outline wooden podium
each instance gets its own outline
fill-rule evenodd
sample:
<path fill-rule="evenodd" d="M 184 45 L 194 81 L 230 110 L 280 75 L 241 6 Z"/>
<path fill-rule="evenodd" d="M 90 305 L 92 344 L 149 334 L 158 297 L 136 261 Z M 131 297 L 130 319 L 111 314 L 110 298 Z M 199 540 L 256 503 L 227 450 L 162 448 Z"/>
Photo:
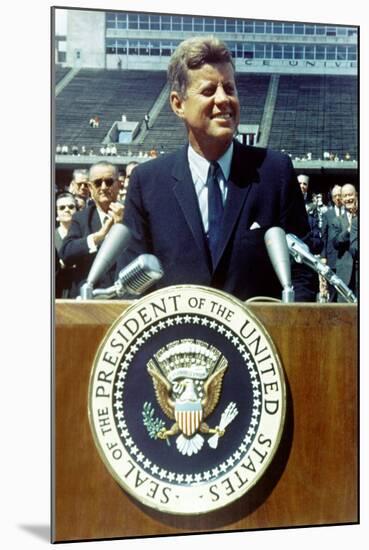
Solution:
<path fill-rule="evenodd" d="M 250 304 L 249 308 L 262 322 L 275 344 L 284 368 L 287 386 L 287 418 L 281 444 L 265 475 L 246 495 L 226 508 L 201 516 L 176 516 L 153 511 L 127 495 L 108 472 L 96 449 L 88 421 L 88 384 L 95 353 L 110 325 L 127 308 L 128 302 L 81 302 L 56 300 L 55 363 L 53 385 L 54 398 L 53 431 L 53 542 L 148 536 L 203 532 L 215 532 L 297 526 L 358 523 L 357 372 L 357 307 L 353 305 L 323 304 Z"/>

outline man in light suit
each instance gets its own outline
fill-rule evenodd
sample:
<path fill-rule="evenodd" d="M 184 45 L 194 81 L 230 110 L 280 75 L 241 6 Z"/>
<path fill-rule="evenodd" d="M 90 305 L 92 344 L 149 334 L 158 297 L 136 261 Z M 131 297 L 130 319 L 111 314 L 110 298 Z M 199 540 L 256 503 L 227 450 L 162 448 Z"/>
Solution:
<path fill-rule="evenodd" d="M 264 239 L 265 232 L 269 227 L 278 226 L 303 238 L 309 231 L 302 195 L 298 186 L 289 156 L 266 149 L 243 146 L 234 139 L 240 116 L 240 109 L 231 54 L 225 45 L 214 37 L 189 39 L 180 44 L 170 60 L 168 78 L 171 86 L 170 101 L 173 111 L 186 125 L 189 143 L 176 153 L 165 155 L 136 167 L 132 175 L 125 205 L 125 224 L 131 228 L 133 237 L 131 245 L 118 261 L 118 270 L 138 255 L 145 252 L 155 254 L 163 265 L 164 275 L 158 287 L 180 284 L 193 284 L 211 286 L 228 292 L 243 300 L 255 296 L 281 296 L 281 288 L 267 255 Z M 296 264 L 294 282 L 297 300 L 315 300 L 315 290 L 311 286 L 311 274 Z"/>
<path fill-rule="evenodd" d="M 82 285 L 86 280 L 97 251 L 113 224 L 122 222 L 123 214 L 123 205 L 117 201 L 119 186 L 117 167 L 107 162 L 100 162 L 91 166 L 88 176 L 88 185 L 93 202 L 74 215 L 71 224 L 60 251 L 60 256 L 66 266 L 76 266 L 74 280 L 70 296 L 74 298 L 78 296 Z M 97 281 L 96 287 L 106 288 L 114 283 L 115 277 L 115 265 Z"/>

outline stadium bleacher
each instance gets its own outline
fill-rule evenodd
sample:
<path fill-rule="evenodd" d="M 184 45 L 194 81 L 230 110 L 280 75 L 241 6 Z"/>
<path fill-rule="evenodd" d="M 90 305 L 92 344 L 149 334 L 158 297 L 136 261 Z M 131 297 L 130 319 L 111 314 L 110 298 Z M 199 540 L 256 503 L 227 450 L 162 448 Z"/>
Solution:
<path fill-rule="evenodd" d="M 281 75 L 271 131 L 269 138 L 269 147 L 276 149 L 284 149 L 295 157 L 302 157 L 311 151 L 313 158 L 322 158 L 325 151 L 332 152 L 342 159 L 348 152 L 351 158 L 357 158 L 357 80 L 354 76 L 302 75 Z"/>
<path fill-rule="evenodd" d="M 357 159 L 357 78 L 352 76 L 316 75 L 286 75 L 280 75 L 268 144 L 272 148 L 286 151 L 294 158 L 302 158 L 310 152 L 313 159 L 322 159 L 324 151 L 330 151 L 342 158 L 348 153 L 351 159 Z M 120 121 L 123 113 L 127 116 L 127 120 L 142 123 L 144 116 L 155 104 L 166 83 L 165 71 L 81 69 L 56 97 L 56 112 L 55 143 L 81 147 L 98 151 L 115 121 Z M 133 156 L 153 148 L 171 152 L 186 142 L 186 131 L 184 125 L 172 112 L 167 99 L 158 113 L 150 122 L 150 130 L 139 135 L 135 142 L 129 145 L 116 144 L 118 155 L 126 155 L 128 148 Z M 261 124 L 270 80 L 270 74 L 238 74 L 237 83 L 241 108 L 241 124 Z M 89 119 L 96 115 L 100 118 L 99 128 L 90 128 Z M 57 67 L 57 79 L 63 78 L 63 69 Z"/>
<path fill-rule="evenodd" d="M 121 121 L 123 113 L 129 121 L 135 121 L 142 123 L 145 113 L 149 111 L 166 82 L 165 72 L 155 71 L 125 71 L 89 69 L 82 69 L 56 97 L 56 114 L 55 137 L 56 143 L 62 143 L 70 146 L 75 145 L 98 149 L 115 121 Z M 89 121 L 92 116 L 98 116 L 100 120 L 99 128 L 90 128 Z"/>

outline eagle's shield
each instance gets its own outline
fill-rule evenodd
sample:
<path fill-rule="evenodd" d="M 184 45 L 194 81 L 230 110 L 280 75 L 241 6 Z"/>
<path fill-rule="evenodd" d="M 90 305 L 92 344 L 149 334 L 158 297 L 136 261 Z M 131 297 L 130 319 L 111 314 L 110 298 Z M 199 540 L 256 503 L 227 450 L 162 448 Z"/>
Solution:
<path fill-rule="evenodd" d="M 191 437 L 198 429 L 200 425 L 202 419 L 203 413 L 201 403 L 202 402 L 199 401 L 195 402 L 175 403 L 175 418 L 177 422 L 182 433 L 188 437 Z"/>

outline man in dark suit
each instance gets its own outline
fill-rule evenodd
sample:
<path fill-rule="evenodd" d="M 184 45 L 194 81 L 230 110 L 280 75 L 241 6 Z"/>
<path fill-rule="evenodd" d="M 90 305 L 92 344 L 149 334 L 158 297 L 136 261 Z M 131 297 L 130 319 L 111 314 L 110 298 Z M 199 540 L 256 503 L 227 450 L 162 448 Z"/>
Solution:
<path fill-rule="evenodd" d="M 117 201 L 119 186 L 117 167 L 107 162 L 100 162 L 91 166 L 88 177 L 88 184 L 93 202 L 74 215 L 71 224 L 60 251 L 60 256 L 66 266 L 76 266 L 73 286 L 71 290 L 71 298 L 79 296 L 80 288 L 86 280 L 98 249 L 114 223 L 121 223 L 123 216 L 123 205 Z M 115 275 L 115 264 L 108 272 L 104 274 L 96 284 L 97 287 L 105 288 L 113 284 Z"/>
<path fill-rule="evenodd" d="M 340 185 L 335 185 L 331 191 L 332 204 L 327 211 L 323 213 L 322 220 L 322 230 L 321 230 L 323 245 L 321 256 L 324 262 L 328 264 L 333 271 L 336 271 L 337 250 L 333 244 L 333 238 L 335 234 L 335 227 L 338 219 L 345 215 L 345 209 L 342 205 L 342 198 L 341 200 L 342 189 Z M 335 288 L 328 284 L 329 298 L 329 302 L 337 302 L 337 292 Z"/>
<path fill-rule="evenodd" d="M 264 241 L 265 231 L 272 226 L 278 226 L 303 238 L 309 231 L 303 200 L 289 157 L 271 150 L 244 146 L 233 139 L 239 122 L 240 109 L 235 80 L 233 60 L 227 47 L 215 37 L 190 39 L 182 42 L 172 56 L 167 74 L 171 86 L 170 101 L 173 111 L 186 124 L 189 144 L 174 154 L 165 155 L 136 167 L 132 175 L 125 205 L 125 224 L 131 228 L 133 237 L 130 247 L 122 256 L 118 264 L 119 269 L 139 254 L 145 252 L 155 254 L 163 264 L 164 275 L 160 282 L 160 287 L 176 284 L 193 284 L 211 286 L 228 292 L 241 299 L 257 296 L 281 296 L 281 288 L 268 258 Z M 311 274 L 296 264 L 294 282 L 297 300 L 315 300 L 315 289 L 311 289 Z"/>

